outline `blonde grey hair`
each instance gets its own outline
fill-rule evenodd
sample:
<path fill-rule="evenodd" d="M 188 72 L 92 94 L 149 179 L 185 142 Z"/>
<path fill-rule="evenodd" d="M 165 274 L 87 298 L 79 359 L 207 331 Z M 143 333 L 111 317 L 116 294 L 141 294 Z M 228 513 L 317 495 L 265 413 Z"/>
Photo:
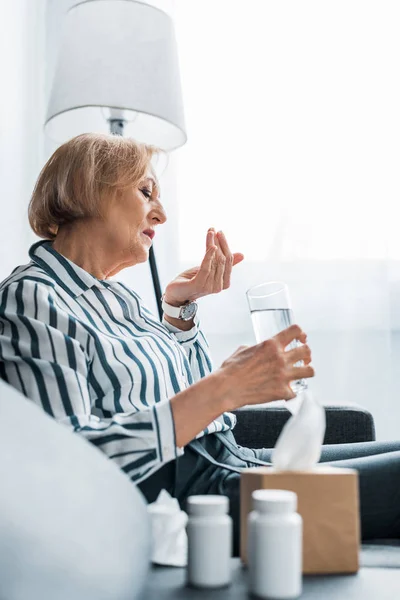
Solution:
<path fill-rule="evenodd" d="M 29 222 L 34 232 L 41 238 L 54 239 L 60 226 L 81 218 L 101 215 L 101 202 L 104 197 L 112 196 L 118 191 L 139 184 L 149 170 L 155 175 L 151 165 L 151 160 L 154 155 L 160 153 L 159 149 L 122 136 L 87 133 L 75 137 L 60 146 L 53 154 L 44 166 L 35 185 L 29 206 Z"/>

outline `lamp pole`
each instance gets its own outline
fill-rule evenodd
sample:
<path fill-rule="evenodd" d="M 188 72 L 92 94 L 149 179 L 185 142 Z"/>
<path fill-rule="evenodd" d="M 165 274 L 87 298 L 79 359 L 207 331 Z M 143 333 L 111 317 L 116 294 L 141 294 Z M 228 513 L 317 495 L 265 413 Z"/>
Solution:
<path fill-rule="evenodd" d="M 161 322 L 163 313 L 161 299 L 162 294 L 158 271 L 156 263 L 155 255 L 153 245 L 151 245 L 149 251 L 149 261 L 152 280 L 155 296 L 156 298 L 157 308 L 160 320 Z M 114 135 L 118 135 L 123 136 L 124 132 L 125 120 L 121 118 L 108 118 L 109 123 L 110 133 Z"/>

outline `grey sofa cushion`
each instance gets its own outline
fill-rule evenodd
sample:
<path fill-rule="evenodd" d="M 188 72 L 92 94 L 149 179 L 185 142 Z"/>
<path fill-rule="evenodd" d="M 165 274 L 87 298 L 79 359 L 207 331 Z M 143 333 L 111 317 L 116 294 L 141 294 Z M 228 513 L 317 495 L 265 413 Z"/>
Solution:
<path fill-rule="evenodd" d="M 5 383 L 0 381 L 0 595 L 3 600 L 132 600 L 139 594 L 148 571 L 150 555 L 150 526 L 145 503 L 140 493 L 126 476 L 95 447 L 49 417 L 39 408 Z"/>
<path fill-rule="evenodd" d="M 271 407 L 258 405 L 253 407 L 245 407 L 235 411 L 237 418 L 237 424 L 234 430 L 235 439 L 240 446 L 259 448 L 273 448 L 275 445 L 283 426 L 292 414 L 285 407 Z M 359 406 L 338 406 L 325 406 L 326 416 L 326 428 L 324 444 L 332 444 L 375 441 L 375 425 L 371 413 Z"/>

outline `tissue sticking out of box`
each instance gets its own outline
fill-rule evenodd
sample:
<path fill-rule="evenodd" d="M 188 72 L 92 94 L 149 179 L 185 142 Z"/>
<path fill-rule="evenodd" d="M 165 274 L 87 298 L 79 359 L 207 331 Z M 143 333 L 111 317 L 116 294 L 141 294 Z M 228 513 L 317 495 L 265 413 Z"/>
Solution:
<path fill-rule="evenodd" d="M 326 427 L 325 410 L 316 400 L 309 388 L 300 393 L 303 397 L 299 410 L 291 416 L 283 428 L 272 454 L 272 463 L 275 468 L 279 470 L 288 470 L 295 471 L 312 469 L 319 462 Z"/>

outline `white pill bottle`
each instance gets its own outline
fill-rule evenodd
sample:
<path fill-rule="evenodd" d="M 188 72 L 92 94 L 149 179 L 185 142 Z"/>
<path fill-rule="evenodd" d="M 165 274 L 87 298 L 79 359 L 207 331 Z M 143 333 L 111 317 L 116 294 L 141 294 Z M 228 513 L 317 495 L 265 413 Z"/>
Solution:
<path fill-rule="evenodd" d="M 229 507 L 229 500 L 227 496 L 211 495 L 188 496 L 187 503 L 187 511 L 189 516 L 187 525 L 188 545 L 188 560 L 187 583 L 192 586 L 202 588 L 219 588 L 229 585 L 231 581 L 232 533 L 232 518 L 228 515 Z"/>
<path fill-rule="evenodd" d="M 251 594 L 263 599 L 286 600 L 298 598 L 302 590 L 302 535 L 303 525 L 301 516 L 297 512 L 297 496 L 294 492 L 282 490 L 257 490 L 252 493 L 253 510 L 248 517 L 248 548 L 249 584 Z"/>

